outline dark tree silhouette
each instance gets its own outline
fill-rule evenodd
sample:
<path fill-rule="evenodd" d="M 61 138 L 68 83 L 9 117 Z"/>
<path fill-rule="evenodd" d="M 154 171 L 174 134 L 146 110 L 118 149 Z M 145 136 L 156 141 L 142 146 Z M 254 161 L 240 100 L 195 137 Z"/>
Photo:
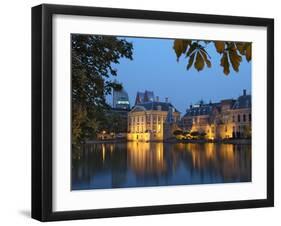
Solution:
<path fill-rule="evenodd" d="M 113 81 L 112 78 L 117 75 L 117 71 L 113 65 L 119 63 L 120 58 L 127 58 L 132 60 L 132 44 L 123 39 L 113 36 L 91 35 L 72 34 L 71 38 L 72 50 L 72 131 L 72 143 L 75 144 L 87 139 L 85 138 L 95 137 L 100 128 L 100 122 L 105 120 L 105 112 L 108 108 L 105 98 L 107 94 L 110 94 L 112 89 L 121 89 L 122 85 Z"/>

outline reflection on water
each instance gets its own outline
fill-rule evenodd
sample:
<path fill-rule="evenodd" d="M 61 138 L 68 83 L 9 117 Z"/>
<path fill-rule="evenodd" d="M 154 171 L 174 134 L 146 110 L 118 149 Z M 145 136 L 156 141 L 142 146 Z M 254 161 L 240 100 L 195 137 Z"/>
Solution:
<path fill-rule="evenodd" d="M 128 187 L 151 186 L 179 185 L 217 183 L 242 182 L 247 182 L 251 181 L 251 145 L 244 145 L 205 143 L 206 144 L 162 143 L 128 142 L 127 143 L 105 144 L 88 144 L 83 146 L 80 150 L 73 153 L 72 162 L 72 190 L 103 188 L 119 188 Z"/>

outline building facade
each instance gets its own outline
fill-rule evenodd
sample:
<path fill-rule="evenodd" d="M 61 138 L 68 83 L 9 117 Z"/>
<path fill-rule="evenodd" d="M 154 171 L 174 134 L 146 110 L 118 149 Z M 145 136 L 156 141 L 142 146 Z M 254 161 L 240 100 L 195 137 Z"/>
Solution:
<path fill-rule="evenodd" d="M 207 104 L 202 101 L 195 105 L 191 105 L 182 119 L 182 123 L 183 129 L 191 132 L 196 132 L 204 135 L 206 139 L 211 139 L 209 140 L 218 139 L 243 138 L 251 138 L 251 95 L 247 95 L 246 90 L 244 90 L 242 95 L 236 99 L 229 99 L 223 100 L 218 103 L 211 103 L 211 102 Z"/>
<path fill-rule="evenodd" d="M 128 130 L 127 139 L 133 141 L 162 141 L 168 139 L 172 136 L 173 130 L 177 129 L 177 125 L 180 120 L 180 113 L 171 103 L 165 102 L 153 101 L 149 101 L 144 103 L 136 104 L 128 114 Z"/>
<path fill-rule="evenodd" d="M 112 107 L 115 109 L 128 109 L 126 110 L 130 109 L 130 104 L 128 94 L 122 87 L 122 89 L 117 91 L 115 90 L 113 90 L 113 102 Z"/>

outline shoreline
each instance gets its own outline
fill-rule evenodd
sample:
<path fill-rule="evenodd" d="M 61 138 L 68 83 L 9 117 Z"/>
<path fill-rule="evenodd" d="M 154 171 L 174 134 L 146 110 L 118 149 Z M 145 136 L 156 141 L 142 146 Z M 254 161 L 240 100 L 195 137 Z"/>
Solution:
<path fill-rule="evenodd" d="M 85 144 L 110 144 L 131 142 L 148 143 L 168 143 L 172 144 L 183 143 L 195 143 L 202 144 L 206 143 L 225 144 L 251 144 L 251 139 L 238 139 L 220 140 L 172 140 L 154 141 L 136 141 L 121 139 L 117 140 L 90 140 L 85 142 Z"/>

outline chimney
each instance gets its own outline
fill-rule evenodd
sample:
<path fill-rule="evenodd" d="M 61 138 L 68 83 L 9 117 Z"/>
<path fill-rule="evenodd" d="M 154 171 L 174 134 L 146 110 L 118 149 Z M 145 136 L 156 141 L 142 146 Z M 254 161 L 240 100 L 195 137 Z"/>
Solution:
<path fill-rule="evenodd" d="M 166 97 L 165 100 L 166 103 L 168 103 L 168 97 Z"/>
<path fill-rule="evenodd" d="M 156 102 L 159 102 L 159 96 L 156 96 Z"/>
<path fill-rule="evenodd" d="M 243 96 L 246 96 L 246 89 L 243 89 Z"/>

